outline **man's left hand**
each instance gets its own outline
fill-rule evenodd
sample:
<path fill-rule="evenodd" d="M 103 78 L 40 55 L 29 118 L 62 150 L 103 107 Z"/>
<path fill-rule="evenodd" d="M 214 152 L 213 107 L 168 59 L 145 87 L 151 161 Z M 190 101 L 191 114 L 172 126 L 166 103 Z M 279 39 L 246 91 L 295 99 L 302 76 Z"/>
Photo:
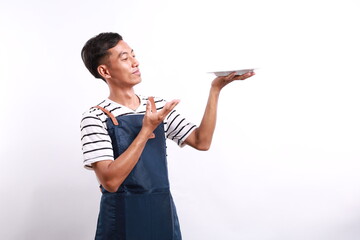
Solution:
<path fill-rule="evenodd" d="M 236 75 L 236 72 L 234 72 L 226 76 L 220 76 L 215 78 L 212 83 L 212 87 L 217 89 L 220 90 L 225 86 L 231 82 L 237 80 L 244 80 L 250 77 L 255 75 L 255 73 L 254 72 L 250 72 L 240 75 Z"/>

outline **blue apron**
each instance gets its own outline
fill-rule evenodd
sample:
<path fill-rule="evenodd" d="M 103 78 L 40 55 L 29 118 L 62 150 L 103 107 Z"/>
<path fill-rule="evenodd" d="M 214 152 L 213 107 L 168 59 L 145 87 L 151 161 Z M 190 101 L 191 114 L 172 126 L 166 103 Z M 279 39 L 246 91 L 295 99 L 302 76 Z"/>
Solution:
<path fill-rule="evenodd" d="M 181 234 L 177 215 L 174 203 L 170 192 L 167 167 L 165 135 L 163 122 L 154 130 L 155 138 L 149 139 L 138 162 L 126 179 L 115 193 L 109 192 L 102 187 L 102 196 L 95 240 L 181 240 Z M 138 134 L 141 128 L 144 115 L 125 115 L 114 118 L 114 116 L 109 116 L 106 122 L 109 134 L 111 138 L 115 159 L 126 150 Z"/>

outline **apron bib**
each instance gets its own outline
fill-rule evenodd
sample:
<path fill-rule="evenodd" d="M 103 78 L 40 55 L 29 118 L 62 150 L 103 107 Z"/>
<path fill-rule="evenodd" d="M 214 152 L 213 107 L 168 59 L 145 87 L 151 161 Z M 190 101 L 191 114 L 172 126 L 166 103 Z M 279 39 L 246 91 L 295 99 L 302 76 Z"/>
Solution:
<path fill-rule="evenodd" d="M 102 194 L 95 240 L 181 240 L 181 234 L 175 206 L 170 191 L 167 168 L 165 135 L 163 122 L 154 130 L 155 138 L 149 139 L 138 162 L 119 188 L 115 193 L 108 192 L 101 186 Z M 111 138 L 115 159 L 126 150 L 138 134 L 141 128 L 144 115 L 126 115 L 115 118 L 111 113 L 101 108 L 109 117 L 106 122 L 109 134 Z"/>

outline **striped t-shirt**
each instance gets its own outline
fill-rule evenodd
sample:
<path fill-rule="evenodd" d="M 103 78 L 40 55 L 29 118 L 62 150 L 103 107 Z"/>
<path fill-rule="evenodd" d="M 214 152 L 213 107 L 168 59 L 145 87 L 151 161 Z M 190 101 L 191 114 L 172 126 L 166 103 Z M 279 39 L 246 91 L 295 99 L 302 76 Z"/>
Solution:
<path fill-rule="evenodd" d="M 104 112 L 97 108 L 94 107 L 83 113 L 83 114 L 80 126 L 81 130 L 81 137 L 84 168 L 92 169 L 91 164 L 103 160 L 114 160 L 113 150 L 110 137 L 107 130 L 106 120 L 108 117 Z M 173 109 L 164 120 L 164 127 L 166 138 L 173 140 L 180 146 L 182 145 L 185 140 L 196 127 L 197 126 L 188 121 L 178 113 L 176 109 Z M 139 96 L 140 104 L 136 110 L 133 110 L 117 103 L 109 99 L 106 99 L 98 105 L 110 111 L 115 117 L 132 114 L 145 114 L 148 97 Z M 166 102 L 164 99 L 154 97 L 154 99 L 157 111 L 163 108 Z"/>

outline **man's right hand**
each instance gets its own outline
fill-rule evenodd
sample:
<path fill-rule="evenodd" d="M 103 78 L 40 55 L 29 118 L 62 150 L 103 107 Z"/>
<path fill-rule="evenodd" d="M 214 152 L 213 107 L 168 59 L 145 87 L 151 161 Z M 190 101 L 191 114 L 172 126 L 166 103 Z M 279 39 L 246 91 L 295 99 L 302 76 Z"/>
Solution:
<path fill-rule="evenodd" d="M 148 132 L 149 134 L 149 138 L 150 138 L 154 137 L 153 132 L 156 128 L 175 107 L 175 106 L 181 101 L 176 99 L 166 103 L 163 108 L 159 111 L 156 111 L 156 106 L 152 106 L 152 104 L 148 99 L 146 107 L 146 112 L 143 121 L 143 125 L 142 130 Z M 155 109 L 155 111 L 152 111 L 152 109 Z"/>

